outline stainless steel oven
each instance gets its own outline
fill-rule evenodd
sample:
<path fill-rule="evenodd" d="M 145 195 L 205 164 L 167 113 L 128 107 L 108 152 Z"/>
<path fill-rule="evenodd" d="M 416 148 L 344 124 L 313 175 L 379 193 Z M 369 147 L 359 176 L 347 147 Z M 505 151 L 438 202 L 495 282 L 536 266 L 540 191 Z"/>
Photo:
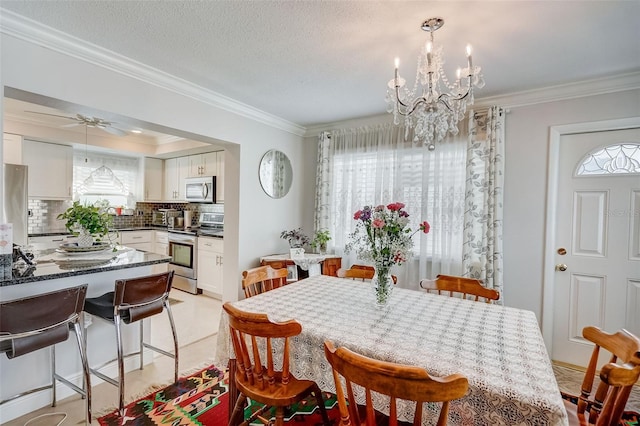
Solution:
<path fill-rule="evenodd" d="M 195 232 L 183 231 L 168 231 L 169 255 L 171 258 L 169 265 L 169 269 L 174 271 L 173 287 L 194 294 L 198 294 L 197 283 L 197 237 Z"/>

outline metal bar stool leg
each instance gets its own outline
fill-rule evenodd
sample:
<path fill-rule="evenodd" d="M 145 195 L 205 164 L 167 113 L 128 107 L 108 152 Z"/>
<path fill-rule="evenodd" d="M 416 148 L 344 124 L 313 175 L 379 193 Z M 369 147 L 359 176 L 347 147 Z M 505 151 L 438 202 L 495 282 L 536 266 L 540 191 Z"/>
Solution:
<path fill-rule="evenodd" d="M 139 329 L 140 327 L 139 336 L 139 369 L 143 371 L 144 361 L 143 357 L 144 347 L 144 320 L 140 320 L 140 324 Z"/>
<path fill-rule="evenodd" d="M 167 312 L 169 319 L 173 337 L 174 345 L 174 382 L 178 382 L 179 360 L 179 346 L 178 342 L 176 329 L 169 301 L 167 298 L 164 302 L 164 306 Z"/>
<path fill-rule="evenodd" d="M 56 385 L 56 373 L 55 348 L 55 344 L 50 347 L 51 361 L 51 372 L 52 394 L 52 407 L 56 407 L 57 402 Z"/>
<path fill-rule="evenodd" d="M 84 348 L 84 343 L 86 339 L 82 332 L 83 324 L 75 323 L 74 326 L 75 332 L 83 368 L 83 389 L 85 393 L 82 398 L 86 398 L 86 418 L 87 424 L 90 424 L 92 420 L 91 391 L 90 376 L 89 366 L 86 352 Z"/>
<path fill-rule="evenodd" d="M 117 349 L 118 374 L 119 376 L 118 386 L 119 390 L 119 411 L 121 417 L 124 413 L 124 374 L 125 376 L 124 367 L 124 359 L 123 346 L 121 332 L 121 318 L 118 312 L 114 318 L 114 322 L 116 331 Z"/>

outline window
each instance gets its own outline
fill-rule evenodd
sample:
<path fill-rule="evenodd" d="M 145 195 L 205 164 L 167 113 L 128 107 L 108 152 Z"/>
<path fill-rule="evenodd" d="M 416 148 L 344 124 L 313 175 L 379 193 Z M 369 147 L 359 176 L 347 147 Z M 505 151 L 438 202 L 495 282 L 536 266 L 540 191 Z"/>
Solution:
<path fill-rule="evenodd" d="M 579 165 L 576 171 L 576 176 L 589 176 L 600 175 L 623 174 L 640 174 L 640 144 L 636 143 L 623 143 L 619 144 L 613 144 L 588 154 Z"/>
<path fill-rule="evenodd" d="M 450 235 L 462 235 L 464 205 L 465 160 L 441 148 L 441 152 L 430 152 L 426 154 L 423 147 L 415 147 L 400 149 L 383 149 L 354 153 L 347 152 L 334 155 L 333 184 L 334 189 L 331 216 L 334 225 L 331 230 L 333 235 L 344 229 L 351 231 L 355 225 L 352 216 L 356 209 L 377 200 L 398 201 L 405 203 L 405 210 L 409 213 L 410 228 L 416 230 L 424 219 L 435 225 L 433 233 L 446 232 Z M 420 252 L 430 256 L 434 253 L 442 253 L 449 250 L 441 246 L 442 240 L 438 237 L 422 248 L 417 242 L 413 247 L 416 254 Z"/>
<path fill-rule="evenodd" d="M 139 159 L 100 153 L 87 153 L 78 151 L 74 153 L 73 182 L 74 200 L 78 200 L 82 203 L 92 204 L 98 201 L 106 201 L 109 206 L 122 206 L 134 209 L 136 200 L 134 194 L 138 193 L 139 171 Z"/>

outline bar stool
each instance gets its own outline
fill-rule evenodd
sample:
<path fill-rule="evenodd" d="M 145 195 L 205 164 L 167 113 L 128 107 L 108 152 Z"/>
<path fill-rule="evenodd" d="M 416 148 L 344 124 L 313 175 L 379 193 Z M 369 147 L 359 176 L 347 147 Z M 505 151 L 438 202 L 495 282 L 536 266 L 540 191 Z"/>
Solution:
<path fill-rule="evenodd" d="M 139 355 L 141 371 L 143 367 L 143 349 L 147 348 L 174 359 L 174 382 L 178 381 L 178 343 L 176 330 L 168 299 L 172 284 L 174 271 L 169 271 L 165 273 L 115 281 L 115 292 L 110 292 L 95 298 L 88 298 L 85 303 L 85 312 L 114 324 L 116 333 L 118 372 L 118 381 L 100 372 L 99 369 L 112 362 L 112 360 L 97 368 L 90 368 L 91 373 L 112 384 L 119 387 L 119 410 L 121 417 L 124 413 L 124 358 L 135 355 Z M 143 327 L 143 319 L 163 312 L 163 309 L 167 311 L 174 340 L 174 354 L 144 342 Z M 139 351 L 124 355 L 123 350 L 121 328 L 122 320 L 126 324 L 140 321 L 140 328 Z"/>
<path fill-rule="evenodd" d="M 84 344 L 82 321 L 82 313 L 88 285 L 84 285 L 0 303 L 0 353 L 5 353 L 9 359 L 15 358 L 46 347 L 51 348 L 51 367 L 52 373 L 51 384 L 29 390 L 0 401 L 0 405 L 25 395 L 52 388 L 52 406 L 56 407 L 56 380 L 68 386 L 86 399 L 86 423 L 91 424 L 91 390 L 89 369 Z M 83 386 L 82 389 L 56 373 L 55 350 L 55 345 L 67 340 L 72 325 L 75 333 L 83 370 Z"/>

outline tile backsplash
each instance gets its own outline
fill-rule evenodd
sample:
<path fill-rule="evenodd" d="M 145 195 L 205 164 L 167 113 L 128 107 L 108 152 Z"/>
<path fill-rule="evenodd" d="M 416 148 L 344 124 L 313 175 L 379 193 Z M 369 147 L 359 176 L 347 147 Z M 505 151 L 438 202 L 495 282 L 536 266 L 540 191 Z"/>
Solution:
<path fill-rule="evenodd" d="M 28 220 L 28 235 L 59 232 L 66 232 L 64 221 L 57 219 L 58 214 L 62 213 L 73 203 L 69 201 L 44 200 L 28 200 L 29 215 Z M 205 212 L 210 210 L 210 205 L 206 204 L 188 203 L 152 203 L 140 202 L 137 203 L 132 215 L 113 216 L 113 227 L 116 229 L 147 226 L 151 224 L 152 218 L 152 211 L 164 208 L 171 208 L 182 211 L 187 210 L 193 210 L 193 226 L 197 223 L 200 211 Z"/>

